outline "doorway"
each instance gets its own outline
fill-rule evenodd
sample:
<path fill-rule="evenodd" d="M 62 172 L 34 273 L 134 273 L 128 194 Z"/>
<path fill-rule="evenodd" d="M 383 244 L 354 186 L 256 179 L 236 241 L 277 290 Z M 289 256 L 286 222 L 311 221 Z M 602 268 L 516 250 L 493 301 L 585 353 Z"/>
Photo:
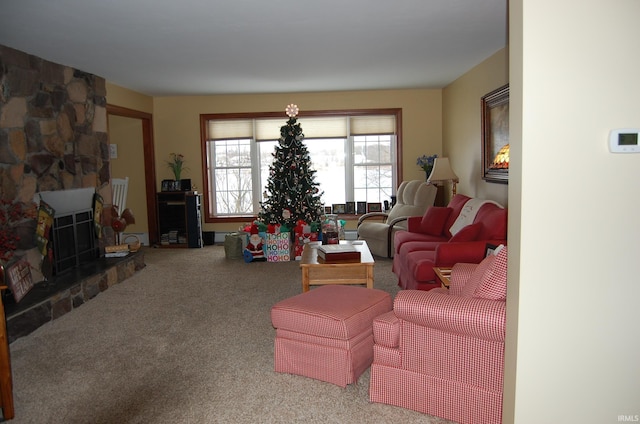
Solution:
<path fill-rule="evenodd" d="M 127 228 L 127 232 L 141 233 L 148 234 L 148 241 L 150 246 L 155 245 L 158 241 L 155 192 L 156 194 L 156 183 L 152 125 L 152 114 L 112 105 L 107 105 L 107 112 L 109 123 L 109 143 L 117 145 L 110 154 L 118 157 L 112 159 L 111 177 L 122 178 L 129 176 L 129 187 L 127 199 L 127 207 L 131 209 L 136 219 L 136 223 Z"/>

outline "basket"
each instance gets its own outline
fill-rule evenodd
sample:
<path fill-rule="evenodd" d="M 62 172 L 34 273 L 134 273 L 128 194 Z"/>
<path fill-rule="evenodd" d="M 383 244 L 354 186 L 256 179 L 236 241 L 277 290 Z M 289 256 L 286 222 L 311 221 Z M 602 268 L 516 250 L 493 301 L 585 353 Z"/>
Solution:
<path fill-rule="evenodd" d="M 141 244 L 140 240 L 138 236 L 134 234 L 129 234 L 124 238 L 123 242 L 124 244 L 128 244 L 130 252 L 136 252 L 141 248 Z M 131 237 L 134 241 L 128 241 Z"/>
<path fill-rule="evenodd" d="M 230 233 L 225 235 L 225 241 L 224 245 L 225 251 L 225 255 L 227 259 L 243 259 L 243 252 L 246 245 L 246 233 L 241 232 L 239 233 Z"/>

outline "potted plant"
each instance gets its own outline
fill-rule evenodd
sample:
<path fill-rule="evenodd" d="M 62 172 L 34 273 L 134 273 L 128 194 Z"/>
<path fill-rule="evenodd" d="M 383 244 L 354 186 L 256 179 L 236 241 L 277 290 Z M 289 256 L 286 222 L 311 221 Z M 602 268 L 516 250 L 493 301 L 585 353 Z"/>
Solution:
<path fill-rule="evenodd" d="M 185 160 L 183 154 L 171 153 L 171 160 L 166 163 L 173 173 L 174 177 L 174 185 L 173 189 L 177 191 L 181 190 L 181 176 L 183 171 L 187 171 L 189 169 L 184 166 Z"/>
<path fill-rule="evenodd" d="M 421 156 L 417 158 L 417 165 L 419 166 L 425 171 L 426 175 L 426 179 L 427 181 L 433 169 L 435 159 L 439 156 L 436 154 L 428 156 L 426 155 Z"/>

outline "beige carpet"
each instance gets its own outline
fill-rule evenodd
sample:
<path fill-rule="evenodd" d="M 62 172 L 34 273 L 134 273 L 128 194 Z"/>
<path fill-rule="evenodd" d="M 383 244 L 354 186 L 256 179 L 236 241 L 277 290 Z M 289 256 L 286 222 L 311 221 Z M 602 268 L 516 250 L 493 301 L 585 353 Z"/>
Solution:
<path fill-rule="evenodd" d="M 344 388 L 303 377 L 273 372 L 273 340 L 275 332 L 270 323 L 270 307 L 278 301 L 301 292 L 299 263 L 245 263 L 241 260 L 226 260 L 223 246 L 208 246 L 202 249 L 145 249 L 147 267 L 126 281 L 107 290 L 86 304 L 11 344 L 16 418 L 11 422 L 20 423 L 342 423 L 445 423 L 449 422 L 412 411 L 368 401 L 369 370 L 362 375 L 357 383 Z M 378 259 L 375 269 L 375 286 L 395 295 L 398 291 L 390 260 Z"/>

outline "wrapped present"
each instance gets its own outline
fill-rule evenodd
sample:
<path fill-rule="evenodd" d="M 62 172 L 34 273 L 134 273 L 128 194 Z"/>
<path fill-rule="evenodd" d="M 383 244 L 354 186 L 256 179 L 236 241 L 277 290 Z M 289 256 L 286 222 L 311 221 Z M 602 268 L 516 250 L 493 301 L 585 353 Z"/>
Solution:
<path fill-rule="evenodd" d="M 282 233 L 266 233 L 266 253 L 268 262 L 283 262 L 291 260 L 291 247 L 290 232 L 286 232 Z"/>
<path fill-rule="evenodd" d="M 260 232 L 258 227 L 256 224 L 252 224 L 249 228 L 249 235 L 246 246 L 243 253 L 244 259 L 247 263 L 255 261 L 262 261 L 266 260 L 266 245 L 265 241 L 266 233 Z"/>
<path fill-rule="evenodd" d="M 302 256 L 303 249 L 305 244 L 314 241 L 318 241 L 318 230 L 317 225 L 311 225 L 307 224 L 303 221 L 298 221 L 295 229 L 294 256 L 296 260 L 300 260 Z"/>
<path fill-rule="evenodd" d="M 318 241 L 318 232 L 312 232 L 306 233 L 296 234 L 295 244 L 294 248 L 295 260 L 301 260 L 302 256 L 303 249 L 305 244 L 310 243 L 308 242 Z"/>
<path fill-rule="evenodd" d="M 225 255 L 227 259 L 239 259 L 243 258 L 244 252 L 248 242 L 248 234 L 244 232 L 233 232 L 225 235 L 225 241 L 224 245 L 225 251 Z"/>

